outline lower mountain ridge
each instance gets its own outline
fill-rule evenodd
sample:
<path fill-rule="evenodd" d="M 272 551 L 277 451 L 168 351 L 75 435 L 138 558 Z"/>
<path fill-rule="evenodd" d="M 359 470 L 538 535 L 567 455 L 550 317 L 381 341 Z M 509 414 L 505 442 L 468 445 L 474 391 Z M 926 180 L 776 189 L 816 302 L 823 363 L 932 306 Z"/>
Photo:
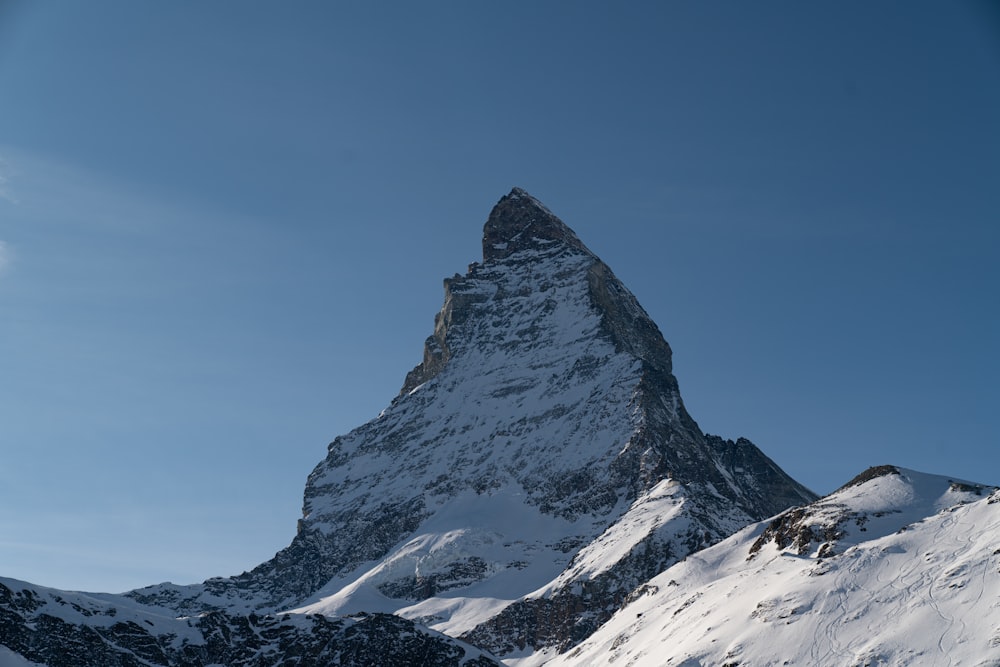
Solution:
<path fill-rule="evenodd" d="M 582 644 L 546 663 L 552 667 L 570 665 L 840 665 L 847 666 L 960 665 L 997 667 L 1000 660 L 1000 489 L 889 466 L 870 469 L 830 496 L 753 525 L 671 567 L 636 590 L 628 604 Z"/>
<path fill-rule="evenodd" d="M 260 615 L 212 611 L 192 617 L 178 617 L 135 603 L 125 596 L 58 591 L 0 577 L 0 648 L 0 666 L 43 665 L 50 667 L 136 667 L 152 665 L 270 667 L 276 665 L 315 667 L 330 665 L 430 665 L 473 667 L 497 666 L 499 662 L 475 648 L 433 632 L 398 617 L 386 614 L 361 614 L 337 618 L 298 614 Z"/>
<path fill-rule="evenodd" d="M 693 622 L 671 624 L 681 610 L 628 612 L 681 588 L 701 600 L 698 587 L 762 567 L 744 586 L 770 581 L 768 564 L 790 558 L 837 563 L 884 527 L 936 521 L 937 511 L 988 491 L 964 482 L 928 501 L 924 481 L 884 492 L 892 479 L 926 479 L 885 466 L 823 500 L 793 480 L 747 439 L 729 440 L 705 434 L 686 411 L 672 369 L 671 348 L 635 298 L 573 231 L 535 199 L 517 187 L 494 207 L 483 230 L 483 260 L 445 281 L 445 299 L 419 365 L 406 376 L 401 392 L 377 418 L 334 440 L 308 479 L 297 533 L 289 546 L 249 572 L 190 585 L 160 584 L 117 595 L 60 592 L 9 579 L 0 581 L 0 663 L 60 665 L 386 665 L 597 664 L 599 654 L 658 664 L 739 664 L 739 648 L 727 647 L 725 660 L 696 646 L 682 655 L 630 640 L 647 635 L 621 625 L 630 613 L 683 634 Z M 851 652 L 838 644 L 809 664 L 837 664 Z M 720 567 L 697 570 L 705 554 L 713 554 Z M 605 640 L 610 627 L 623 628 Z"/>

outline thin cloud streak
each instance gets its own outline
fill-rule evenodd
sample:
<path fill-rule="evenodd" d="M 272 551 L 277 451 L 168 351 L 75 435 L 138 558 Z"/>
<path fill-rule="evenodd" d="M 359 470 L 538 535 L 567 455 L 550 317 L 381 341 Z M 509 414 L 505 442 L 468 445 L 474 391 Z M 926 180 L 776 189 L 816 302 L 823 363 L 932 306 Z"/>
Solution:
<path fill-rule="evenodd" d="M 3 157 L 0 157 L 0 198 L 12 204 L 17 205 L 20 203 L 18 199 L 15 195 L 10 184 L 12 169 L 9 162 Z"/>
<path fill-rule="evenodd" d="M 83 225 L 88 228 L 141 229 L 162 220 L 180 217 L 181 211 L 167 211 L 163 202 L 154 197 L 135 192 L 126 184 L 115 182 L 88 168 L 45 155 L 4 147 L 0 156 L 0 199 L 14 205 L 13 220 L 25 223 L 52 225 L 57 224 Z"/>

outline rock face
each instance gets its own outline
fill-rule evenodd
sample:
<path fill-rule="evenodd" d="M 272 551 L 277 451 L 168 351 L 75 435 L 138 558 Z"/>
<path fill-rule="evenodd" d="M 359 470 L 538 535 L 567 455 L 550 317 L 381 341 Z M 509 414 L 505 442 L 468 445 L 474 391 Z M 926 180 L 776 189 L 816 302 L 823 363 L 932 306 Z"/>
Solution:
<path fill-rule="evenodd" d="M 307 482 L 299 530 L 291 545 L 248 573 L 191 586 L 157 585 L 128 593 L 131 603 L 169 610 L 174 616 L 218 612 L 225 618 L 290 611 L 312 614 L 394 613 L 502 655 L 526 655 L 533 650 L 565 651 L 587 637 L 649 579 L 686 556 L 727 537 L 743 526 L 815 499 L 746 439 L 728 440 L 704 434 L 685 409 L 672 368 L 670 346 L 631 293 L 569 227 L 523 190 L 513 189 L 491 212 L 483 231 L 483 261 L 444 281 L 445 297 L 420 364 L 407 375 L 401 391 L 379 417 L 334 440 Z"/>
<path fill-rule="evenodd" d="M 492 210 L 484 226 L 482 248 L 484 262 L 498 262 L 518 253 L 528 250 L 541 251 L 554 242 L 586 254 L 591 254 L 572 230 L 536 199 L 520 188 L 514 188 L 508 195 L 502 198 Z"/>

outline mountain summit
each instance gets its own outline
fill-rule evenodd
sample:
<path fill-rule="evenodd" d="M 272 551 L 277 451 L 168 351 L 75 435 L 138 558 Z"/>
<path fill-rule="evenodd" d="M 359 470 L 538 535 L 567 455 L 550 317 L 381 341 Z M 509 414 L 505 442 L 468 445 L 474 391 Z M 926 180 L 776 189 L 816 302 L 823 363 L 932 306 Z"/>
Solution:
<path fill-rule="evenodd" d="M 483 257 L 486 262 L 502 259 L 513 254 L 530 248 L 538 249 L 549 243 L 559 242 L 588 253 L 590 252 L 579 239 L 574 232 L 540 202 L 522 189 L 515 187 L 507 196 L 503 197 L 493 209 L 484 227 L 483 238 Z"/>

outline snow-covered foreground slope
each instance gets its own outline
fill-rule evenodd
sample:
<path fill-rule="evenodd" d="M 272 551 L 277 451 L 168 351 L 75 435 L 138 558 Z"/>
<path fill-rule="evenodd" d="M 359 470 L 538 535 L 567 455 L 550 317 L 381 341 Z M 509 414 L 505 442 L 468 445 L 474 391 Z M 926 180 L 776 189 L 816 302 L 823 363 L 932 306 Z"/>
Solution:
<path fill-rule="evenodd" d="M 578 648 L 553 659 L 546 666 L 581 665 L 649 666 L 772 665 L 985 665 L 1000 666 L 1000 490 L 885 466 L 871 470 L 835 493 L 807 507 L 783 513 L 771 521 L 756 524 L 670 568 L 637 591 L 634 599 Z M 542 662 L 538 655 L 526 664 Z"/>

